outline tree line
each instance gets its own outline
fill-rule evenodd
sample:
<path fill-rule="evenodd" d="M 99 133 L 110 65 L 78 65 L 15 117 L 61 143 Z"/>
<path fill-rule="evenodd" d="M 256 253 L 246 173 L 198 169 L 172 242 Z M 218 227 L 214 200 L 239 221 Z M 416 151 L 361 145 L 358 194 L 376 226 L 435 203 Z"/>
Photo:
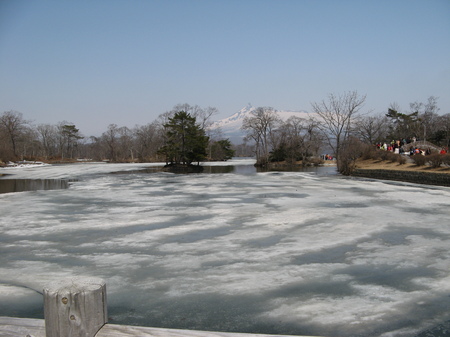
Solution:
<path fill-rule="evenodd" d="M 6 111 L 0 117 L 0 162 L 23 160 L 68 161 L 83 158 L 95 160 L 105 160 L 113 162 L 141 162 L 170 161 L 176 158 L 169 158 L 174 152 L 177 144 L 175 134 L 170 135 L 172 128 L 169 123 L 176 123 L 177 119 L 172 120 L 175 115 L 182 111 L 190 120 L 204 135 L 202 146 L 205 145 L 203 160 L 226 160 L 231 158 L 234 154 L 230 141 L 222 137 L 220 130 L 214 131 L 208 127 L 212 124 L 211 117 L 217 113 L 217 109 L 212 107 L 202 108 L 196 105 L 178 104 L 173 109 L 158 116 L 156 120 L 145 125 L 137 125 L 133 128 L 111 124 L 107 128 L 99 137 L 94 136 L 84 137 L 78 128 L 72 123 L 65 121 L 54 124 L 42 124 L 34 125 L 23 117 L 22 113 L 15 111 Z"/>
<path fill-rule="evenodd" d="M 321 101 L 312 103 L 312 113 L 310 118 L 301 118 L 294 116 L 285 121 L 280 118 L 276 110 L 270 107 L 258 107 L 243 122 L 242 128 L 246 133 L 245 143 L 241 144 L 232 144 L 220 134 L 220 130 L 211 129 L 211 117 L 217 113 L 217 109 L 212 107 L 202 108 L 196 105 L 178 104 L 173 109 L 158 116 L 156 120 L 148 124 L 131 128 L 110 124 L 100 137 L 84 137 L 73 123 L 64 121 L 55 125 L 45 124 L 34 125 L 25 119 L 20 112 L 10 111 L 4 112 L 0 117 L 0 161 L 6 162 L 20 159 L 67 160 L 78 158 L 88 158 L 94 160 L 106 160 L 114 162 L 142 162 L 165 161 L 169 164 L 177 163 L 188 164 L 205 160 L 227 160 L 235 154 L 256 156 L 258 165 L 265 166 L 272 162 L 284 161 L 291 163 L 301 160 L 305 162 L 311 161 L 325 151 L 339 160 L 340 156 L 355 140 L 368 144 L 398 140 L 406 142 L 412 139 L 426 140 L 443 147 L 448 147 L 450 143 L 450 113 L 440 115 L 436 97 L 430 96 L 426 102 L 412 102 L 407 110 L 402 110 L 397 103 L 391 103 L 384 112 L 376 114 L 371 111 L 361 112 L 367 97 L 354 91 L 337 95 L 331 94 Z"/>
<path fill-rule="evenodd" d="M 366 95 L 359 95 L 355 90 L 338 95 L 332 94 L 322 101 L 312 103 L 312 113 L 310 118 L 301 118 L 293 116 L 284 122 L 272 107 L 260 107 L 253 111 L 251 116 L 245 118 L 242 128 L 247 134 L 247 138 L 255 143 L 255 153 L 258 166 L 265 166 L 272 162 L 284 161 L 292 163 L 301 160 L 308 162 L 311 158 L 317 157 L 323 151 L 329 151 L 339 161 L 341 154 L 347 150 L 351 144 L 356 141 L 371 145 L 381 142 L 388 142 L 400 140 L 404 143 L 409 143 L 412 139 L 429 141 L 439 146 L 447 148 L 450 144 L 450 113 L 440 115 L 436 97 L 430 96 L 426 102 L 414 102 L 409 104 L 409 110 L 403 111 L 397 103 L 391 103 L 384 113 L 374 114 L 372 110 L 365 113 L 361 112 L 366 99 Z"/>

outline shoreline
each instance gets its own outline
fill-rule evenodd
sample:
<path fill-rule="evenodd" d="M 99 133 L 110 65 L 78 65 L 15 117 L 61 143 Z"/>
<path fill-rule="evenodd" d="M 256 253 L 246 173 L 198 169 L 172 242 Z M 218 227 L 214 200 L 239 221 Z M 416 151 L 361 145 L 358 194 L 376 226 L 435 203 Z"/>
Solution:
<path fill-rule="evenodd" d="M 364 177 L 373 179 L 377 179 L 398 181 L 421 184 L 450 187 L 450 167 L 433 168 L 428 166 L 418 166 L 412 163 L 400 164 L 387 161 L 375 160 L 372 159 L 368 160 L 358 160 L 356 163 L 355 169 L 350 176 L 357 177 Z"/>

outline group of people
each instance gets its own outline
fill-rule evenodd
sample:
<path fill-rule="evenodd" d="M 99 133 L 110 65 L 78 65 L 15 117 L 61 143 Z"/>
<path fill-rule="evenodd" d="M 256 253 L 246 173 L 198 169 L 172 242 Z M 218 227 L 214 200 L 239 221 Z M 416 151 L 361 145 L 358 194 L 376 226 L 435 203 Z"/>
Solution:
<path fill-rule="evenodd" d="M 429 155 L 431 154 L 431 150 L 428 148 L 425 150 L 419 149 L 421 148 L 411 146 L 409 152 L 410 156 L 415 155 L 421 154 L 424 155 Z"/>
<path fill-rule="evenodd" d="M 376 144 L 377 148 L 378 149 L 396 153 L 402 153 L 404 152 L 402 146 L 408 143 L 406 139 L 402 139 L 404 140 L 393 140 L 389 143 L 384 142 L 384 143 L 379 142 L 379 143 Z"/>
<path fill-rule="evenodd" d="M 430 148 L 428 148 L 425 150 L 423 150 L 417 147 L 413 147 L 411 146 L 409 154 L 412 155 L 420 154 L 424 155 L 428 155 L 432 154 L 432 152 Z M 447 154 L 447 150 L 446 148 L 442 148 L 439 153 L 442 155 L 443 155 Z"/>
<path fill-rule="evenodd" d="M 401 154 L 405 153 L 404 146 L 405 145 L 410 143 L 414 143 L 418 140 L 415 137 L 406 139 L 398 140 L 393 140 L 389 143 L 383 142 L 385 143 L 377 143 L 376 145 L 378 149 L 392 152 Z M 417 154 L 428 155 L 432 153 L 431 149 L 427 148 L 424 150 L 416 146 L 411 146 L 409 149 L 409 155 L 415 155 Z M 447 149 L 443 148 L 440 150 L 440 154 L 447 154 Z"/>

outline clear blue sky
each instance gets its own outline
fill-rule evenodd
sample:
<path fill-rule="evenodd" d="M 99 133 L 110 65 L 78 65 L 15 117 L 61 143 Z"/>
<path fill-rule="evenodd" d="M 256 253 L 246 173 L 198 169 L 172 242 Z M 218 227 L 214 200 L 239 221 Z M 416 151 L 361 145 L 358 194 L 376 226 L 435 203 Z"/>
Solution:
<path fill-rule="evenodd" d="M 429 96 L 437 96 L 441 114 L 450 112 L 450 0 L 168 0 L 0 0 L 0 112 L 16 110 L 35 123 L 56 123 L 64 120 L 74 123 L 85 136 L 101 134 L 111 122 L 121 126 L 145 125 L 178 103 L 217 107 L 220 113 L 215 119 L 228 117 L 250 102 L 255 106 L 271 106 L 279 110 L 311 110 L 311 103 L 326 98 L 329 93 L 339 94 L 352 89 L 367 95 L 364 111 L 385 112 L 391 102 L 396 102 L 407 112 L 412 101 L 426 101 Z"/>

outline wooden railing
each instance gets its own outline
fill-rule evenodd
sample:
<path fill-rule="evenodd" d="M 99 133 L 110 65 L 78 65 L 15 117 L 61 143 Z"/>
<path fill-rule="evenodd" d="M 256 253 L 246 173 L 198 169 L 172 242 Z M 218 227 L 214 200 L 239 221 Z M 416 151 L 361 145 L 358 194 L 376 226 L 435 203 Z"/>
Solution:
<path fill-rule="evenodd" d="M 271 335 L 217 332 L 154 328 L 107 324 L 107 307 L 106 284 L 101 278 L 72 278 L 49 284 L 44 289 L 44 320 L 6 317 L 0 317 L 0 336 L 5 337 L 114 337 L 179 337 L 183 336 L 198 337 L 280 337 L 282 335 Z"/>

